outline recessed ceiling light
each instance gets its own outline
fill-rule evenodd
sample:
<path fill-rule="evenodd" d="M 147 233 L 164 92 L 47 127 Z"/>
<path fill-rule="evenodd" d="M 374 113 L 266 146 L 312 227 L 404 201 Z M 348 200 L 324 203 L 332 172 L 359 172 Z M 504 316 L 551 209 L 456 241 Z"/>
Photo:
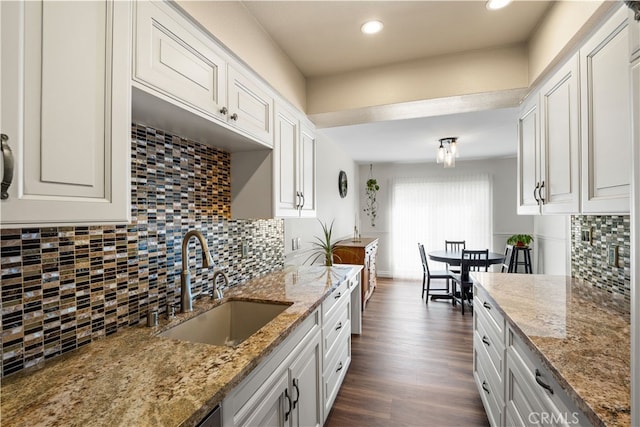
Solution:
<path fill-rule="evenodd" d="M 367 34 L 374 34 L 380 32 L 384 26 L 382 22 L 376 20 L 372 20 L 372 21 L 365 22 L 361 27 L 361 29 L 362 33 Z"/>
<path fill-rule="evenodd" d="M 488 0 L 486 4 L 486 8 L 490 10 L 497 10 L 507 6 L 507 5 L 511 3 L 512 0 Z"/>

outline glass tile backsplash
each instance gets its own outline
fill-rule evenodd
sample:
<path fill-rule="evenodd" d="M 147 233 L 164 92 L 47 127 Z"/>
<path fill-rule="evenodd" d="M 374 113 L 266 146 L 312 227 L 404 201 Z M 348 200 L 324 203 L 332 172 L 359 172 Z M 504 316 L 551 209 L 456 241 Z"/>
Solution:
<path fill-rule="evenodd" d="M 94 339 L 115 333 L 120 328 L 136 325 L 144 319 L 149 308 L 162 308 L 169 302 L 180 302 L 181 237 L 190 229 L 200 229 L 206 236 L 216 265 L 227 272 L 233 285 L 281 268 L 284 264 L 283 221 L 278 219 L 264 220 L 231 220 L 230 154 L 217 149 L 134 123 L 132 127 L 132 168 L 131 173 L 132 223 L 120 226 L 81 226 L 15 229 L 2 229 L 0 236 L 2 319 L 2 376 L 13 373 L 89 343 Z M 202 272 L 200 248 L 191 242 L 188 260 L 192 274 L 192 288 L 195 294 L 203 290 L 212 277 L 213 269 Z M 248 247 L 247 256 L 242 256 L 242 244 Z"/>
<path fill-rule="evenodd" d="M 583 280 L 596 287 L 611 293 L 614 298 L 629 308 L 630 302 L 630 216 L 602 215 L 604 216 L 589 215 L 571 216 L 571 230 L 572 276 Z M 610 255 L 614 256 L 614 247 L 617 247 L 618 255 L 618 264 L 612 266 L 610 262 L 616 263 L 614 259 L 610 259 Z"/>

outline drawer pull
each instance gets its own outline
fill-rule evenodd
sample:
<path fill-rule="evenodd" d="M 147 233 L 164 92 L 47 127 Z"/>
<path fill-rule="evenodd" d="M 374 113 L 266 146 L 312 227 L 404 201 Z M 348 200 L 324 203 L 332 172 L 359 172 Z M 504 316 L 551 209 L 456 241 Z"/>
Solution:
<path fill-rule="evenodd" d="M 486 381 L 483 381 L 482 384 L 482 389 L 488 394 L 490 394 L 490 391 L 487 386 Z"/>
<path fill-rule="evenodd" d="M 338 292 L 335 296 L 334 294 L 334 299 L 339 299 L 341 296 L 341 292 Z"/>
<path fill-rule="evenodd" d="M 336 326 L 335 330 L 337 331 L 341 329 L 343 325 L 342 326 L 342 322 L 338 322 L 340 323 Z"/>
<path fill-rule="evenodd" d="M 336 368 L 336 372 L 338 372 L 342 370 L 343 369 L 343 365 L 342 362 L 339 362 L 339 365 L 337 369 Z"/>
<path fill-rule="evenodd" d="M 482 341 L 485 345 L 490 346 L 490 343 L 487 337 L 485 336 L 483 336 Z"/>
<path fill-rule="evenodd" d="M 552 394 L 554 393 L 552 387 L 542 381 L 541 377 L 542 375 L 538 369 L 536 367 L 535 374 L 535 379 L 538 384 L 539 385 L 543 388 L 550 392 Z"/>
<path fill-rule="evenodd" d="M 487 302 L 484 302 L 483 305 L 486 309 L 490 310 L 491 309 L 491 305 Z"/>

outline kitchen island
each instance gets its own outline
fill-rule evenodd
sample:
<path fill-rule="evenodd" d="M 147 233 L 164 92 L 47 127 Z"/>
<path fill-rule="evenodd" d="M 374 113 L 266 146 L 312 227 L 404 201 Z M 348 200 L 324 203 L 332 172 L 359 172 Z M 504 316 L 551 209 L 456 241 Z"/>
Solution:
<path fill-rule="evenodd" d="M 170 321 L 161 316 L 158 327 L 131 327 L 81 348 L 3 379 L 1 390 L 1 426 L 194 426 L 213 409 L 265 359 L 315 310 L 319 308 L 325 298 L 347 278 L 360 272 L 359 266 L 337 266 L 333 267 L 289 267 L 227 290 L 224 300 L 233 299 L 280 302 L 292 304 L 264 327 L 236 347 L 218 346 L 161 338 L 156 335 L 221 303 L 205 298 L 196 301 L 193 312 L 179 314 Z"/>
<path fill-rule="evenodd" d="M 474 370 L 479 389 L 489 416 L 496 423 L 517 423 L 518 417 L 532 417 L 531 407 L 519 412 L 519 405 L 531 397 L 526 390 L 538 395 L 535 402 L 550 402 L 567 424 L 593 425 L 630 426 L 630 321 L 628 301 L 570 277 L 558 276 L 488 273 L 472 273 L 476 283 L 474 290 L 474 353 L 474 359 L 481 368 Z M 539 410 L 532 418 L 550 415 Z M 521 385 L 530 379 L 531 385 Z"/>

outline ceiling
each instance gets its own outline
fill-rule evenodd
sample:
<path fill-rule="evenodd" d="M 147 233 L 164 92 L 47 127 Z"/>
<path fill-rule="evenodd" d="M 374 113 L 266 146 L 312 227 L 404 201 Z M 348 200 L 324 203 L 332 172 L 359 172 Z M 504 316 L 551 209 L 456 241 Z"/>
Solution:
<path fill-rule="evenodd" d="M 328 1 L 286 1 L 254 0 L 241 2 L 256 20 L 306 77 L 318 77 L 419 59 L 482 49 L 512 45 L 526 42 L 550 6 L 551 1 L 516 1 L 500 11 L 487 11 L 484 1 Z M 435 158 L 437 139 L 449 136 L 459 136 L 460 160 L 516 155 L 516 113 L 514 108 L 433 117 L 378 122 L 322 129 L 323 133 L 341 146 L 359 163 L 378 162 L 433 162 Z M 360 31 L 361 24 L 370 19 L 380 19 L 385 26 L 381 34 L 363 35 Z"/>

